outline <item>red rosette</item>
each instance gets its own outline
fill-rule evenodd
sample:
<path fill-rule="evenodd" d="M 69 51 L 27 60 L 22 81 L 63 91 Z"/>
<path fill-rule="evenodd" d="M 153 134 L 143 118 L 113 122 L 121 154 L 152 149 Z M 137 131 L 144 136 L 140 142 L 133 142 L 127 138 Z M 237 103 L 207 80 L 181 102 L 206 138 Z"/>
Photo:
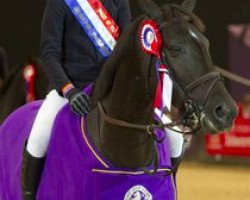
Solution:
<path fill-rule="evenodd" d="M 152 20 L 146 20 L 142 23 L 140 32 L 140 41 L 143 51 L 147 53 L 147 54 L 151 54 L 154 55 L 159 58 L 161 57 L 163 42 L 162 36 L 159 30 L 158 26 L 156 22 Z"/>

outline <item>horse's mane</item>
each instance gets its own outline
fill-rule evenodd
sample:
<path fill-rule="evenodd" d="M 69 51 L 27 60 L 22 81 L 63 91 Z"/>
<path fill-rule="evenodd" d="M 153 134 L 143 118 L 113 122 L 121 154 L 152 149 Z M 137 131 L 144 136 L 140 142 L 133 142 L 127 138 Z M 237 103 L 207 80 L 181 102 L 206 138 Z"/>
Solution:
<path fill-rule="evenodd" d="M 131 65 L 133 65 L 133 62 L 137 62 L 136 59 L 135 51 L 138 51 L 139 37 L 135 37 L 139 34 L 137 34 L 138 28 L 144 18 L 145 17 L 139 17 L 128 27 L 122 35 L 117 44 L 116 47 L 111 55 L 103 67 L 102 71 L 97 79 L 94 87 L 93 100 L 94 103 L 97 102 L 102 99 L 107 95 L 111 88 L 113 84 L 114 79 L 116 72 L 121 64 L 122 62 L 126 62 Z M 148 62 L 148 58 L 143 61 Z M 128 66 L 126 67 L 130 67 L 132 66 Z"/>

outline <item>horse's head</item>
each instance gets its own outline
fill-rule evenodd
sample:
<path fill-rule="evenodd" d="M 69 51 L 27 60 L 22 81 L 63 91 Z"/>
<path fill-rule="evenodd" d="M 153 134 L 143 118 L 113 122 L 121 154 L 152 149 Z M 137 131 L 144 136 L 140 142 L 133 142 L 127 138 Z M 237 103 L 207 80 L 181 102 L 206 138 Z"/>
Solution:
<path fill-rule="evenodd" d="M 195 5 L 195 0 L 185 0 L 181 6 L 172 4 L 159 8 L 152 0 L 138 0 L 139 4 L 143 11 L 148 17 L 156 22 L 158 26 L 163 39 L 163 47 L 161 53 L 162 61 L 170 67 L 170 71 L 174 81 L 173 106 L 177 108 L 179 111 L 183 112 L 183 104 L 188 100 L 192 101 L 199 117 L 203 130 L 213 133 L 219 132 L 231 127 L 236 116 L 237 112 L 236 104 L 226 90 L 220 76 L 215 70 L 209 51 L 209 41 L 203 34 L 205 27 L 199 18 L 192 13 Z"/>
<path fill-rule="evenodd" d="M 150 165 L 153 161 L 157 161 L 155 152 L 155 139 L 152 134 L 155 127 L 162 127 L 162 124 L 154 124 L 155 113 L 153 107 L 159 107 L 156 96 L 160 83 L 158 66 L 159 61 L 168 66 L 168 71 L 174 83 L 173 92 L 173 106 L 180 112 L 180 116 L 190 116 L 186 113 L 193 113 L 195 110 L 196 117 L 202 126 L 203 130 L 215 133 L 223 130 L 229 128 L 232 124 L 237 112 L 235 103 L 227 92 L 222 82 L 219 74 L 215 70 L 209 52 L 209 46 L 208 41 L 202 33 L 204 27 L 200 19 L 193 14 L 194 1 L 190 1 L 186 0 L 181 6 L 173 5 L 167 5 L 160 8 L 151 0 L 138 0 L 140 6 L 147 16 L 142 16 L 135 20 L 127 30 L 123 33 L 116 46 L 116 47 L 103 68 L 100 75 L 95 84 L 92 98 L 94 103 L 92 105 L 99 105 L 88 116 L 88 126 L 91 132 L 96 134 L 92 136 L 95 145 L 102 150 L 105 148 L 105 155 L 110 161 L 118 166 L 130 168 L 136 168 Z M 192 106 L 191 112 L 186 109 L 187 102 L 192 102 Z M 100 125 L 96 124 L 96 115 L 100 113 Z M 182 120 L 176 120 L 180 122 L 184 124 Z M 97 131 L 95 127 L 101 127 Z M 170 127 L 168 123 L 164 125 Z"/>

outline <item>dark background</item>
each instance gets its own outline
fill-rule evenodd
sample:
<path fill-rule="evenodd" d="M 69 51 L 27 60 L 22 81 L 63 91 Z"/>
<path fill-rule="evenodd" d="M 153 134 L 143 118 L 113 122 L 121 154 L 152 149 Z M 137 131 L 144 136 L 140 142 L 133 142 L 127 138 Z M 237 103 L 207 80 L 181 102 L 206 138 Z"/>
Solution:
<path fill-rule="evenodd" d="M 44 8 L 44 0 L 28 0 L 22 1 L 0 0 L 0 46 L 6 49 L 7 52 L 9 65 L 12 67 L 25 61 L 28 56 L 39 56 L 40 36 L 42 15 Z M 233 23 L 245 23 L 250 22 L 250 0 L 198 0 L 197 6 L 195 11 L 205 23 L 207 26 L 206 36 L 210 39 L 211 47 L 211 53 L 214 60 L 214 63 L 223 66 L 227 68 L 229 63 L 228 54 L 228 46 L 227 25 Z M 137 7 L 136 0 L 130 0 L 133 15 L 136 16 L 140 13 Z M 183 1 L 177 0 L 167 0 L 169 1 L 156 0 L 157 3 L 161 5 L 165 3 L 174 2 L 178 3 Z"/>

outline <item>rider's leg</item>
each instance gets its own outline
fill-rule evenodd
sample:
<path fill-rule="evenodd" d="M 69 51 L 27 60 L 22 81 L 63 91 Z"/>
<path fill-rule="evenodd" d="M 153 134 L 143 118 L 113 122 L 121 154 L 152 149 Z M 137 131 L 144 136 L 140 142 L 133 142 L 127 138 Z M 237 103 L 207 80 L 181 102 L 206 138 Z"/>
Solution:
<path fill-rule="evenodd" d="M 175 183 L 176 185 L 176 176 L 181 160 L 182 162 L 183 155 L 185 150 L 184 141 L 183 135 L 174 131 L 167 129 L 165 129 L 165 132 L 169 133 L 168 134 L 170 149 L 170 156 L 172 167 L 174 171 L 173 170 L 173 175 Z"/>
<path fill-rule="evenodd" d="M 178 165 L 179 158 L 181 157 L 183 150 L 183 146 L 184 140 L 183 135 L 177 132 L 168 129 L 164 130 L 168 133 L 168 135 L 170 146 L 170 155 L 173 167 L 177 165 Z"/>
<path fill-rule="evenodd" d="M 67 100 L 59 96 L 55 90 L 52 90 L 47 96 L 38 112 L 31 131 L 30 136 L 28 140 L 26 148 L 24 150 L 23 162 L 22 167 L 22 177 L 21 175 L 22 184 L 23 200 L 36 200 L 36 195 L 44 165 L 45 157 L 49 143 L 50 137 L 52 130 L 53 124 L 55 120 L 56 116 L 59 111 L 67 102 Z"/>
<path fill-rule="evenodd" d="M 175 176 L 179 167 L 179 165 L 182 159 L 183 154 L 184 140 L 183 135 L 177 132 L 167 129 L 165 129 L 166 134 L 167 133 L 169 141 L 170 154 L 171 162 L 172 166 L 174 170 L 174 176 Z"/>
<path fill-rule="evenodd" d="M 177 171 L 177 169 L 183 153 L 183 148 L 184 140 L 183 135 L 179 133 L 169 129 L 165 128 L 165 130 L 164 130 L 168 137 L 169 141 L 169 145 L 170 155 L 172 167 L 176 168 Z M 157 109 L 155 111 L 158 117 L 161 118 L 162 123 L 166 124 L 170 122 L 170 118 L 166 115 L 161 115 L 161 111 Z M 177 113 L 177 111 L 178 110 L 174 109 L 173 112 Z"/>

